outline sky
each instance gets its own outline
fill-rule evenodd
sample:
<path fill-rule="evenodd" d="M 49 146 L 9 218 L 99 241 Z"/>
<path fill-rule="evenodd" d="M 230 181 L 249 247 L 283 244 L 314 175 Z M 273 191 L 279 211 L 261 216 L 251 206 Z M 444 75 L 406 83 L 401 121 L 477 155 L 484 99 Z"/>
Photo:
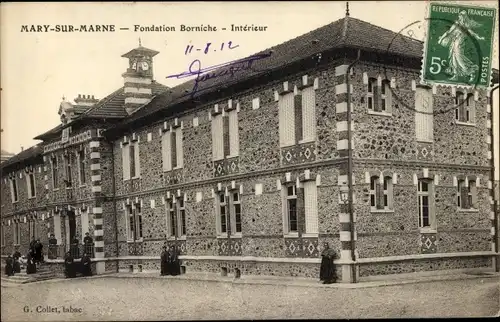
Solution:
<path fill-rule="evenodd" d="M 1 46 L 0 53 L 1 83 L 1 149 L 15 154 L 39 142 L 32 138 L 60 124 L 58 109 L 63 96 L 70 102 L 80 94 L 92 95 L 100 99 L 124 85 L 122 75 L 128 66 L 127 59 L 120 56 L 139 45 L 139 37 L 143 46 L 160 52 L 154 59 L 154 78 L 163 85 L 174 86 L 186 80 L 165 77 L 185 71 L 194 58 L 203 58 L 203 65 L 208 66 L 244 57 L 301 35 L 345 16 L 346 1 L 299 2 L 191 2 L 171 3 L 116 3 L 0 3 L 0 32 Z M 398 32 L 411 23 L 423 20 L 426 15 L 428 1 L 350 1 L 349 6 L 350 16 Z M 21 32 L 21 25 L 54 25 L 108 24 L 131 29 L 127 31 L 92 33 L 47 32 L 33 33 Z M 185 54 L 186 45 L 203 48 L 208 42 L 219 45 L 225 43 L 225 50 L 207 54 L 197 53 Z M 134 32 L 135 25 L 146 26 L 176 26 L 176 32 Z M 230 32 L 231 24 L 267 26 L 266 32 Z M 188 26 L 211 25 L 220 29 L 216 32 L 181 32 L 179 28 L 181 24 Z M 415 38 L 423 40 L 425 31 L 416 24 L 413 33 Z M 496 1 L 473 1 L 477 5 L 499 6 Z M 494 53 L 493 66 L 498 69 L 498 50 Z M 492 108 L 499 116 L 498 98 Z M 230 40 L 234 49 L 226 49 Z M 494 126 L 498 137 L 498 120 Z M 223 26 L 229 30 L 222 31 Z"/>

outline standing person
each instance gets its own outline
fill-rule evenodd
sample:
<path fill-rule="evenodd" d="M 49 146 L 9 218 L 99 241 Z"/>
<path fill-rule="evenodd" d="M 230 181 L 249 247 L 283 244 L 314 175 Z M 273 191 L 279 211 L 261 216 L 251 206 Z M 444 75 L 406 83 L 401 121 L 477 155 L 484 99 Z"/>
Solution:
<path fill-rule="evenodd" d="M 5 270 L 5 274 L 8 276 L 13 276 L 14 274 L 13 265 L 14 261 L 10 254 L 9 256 L 8 254 L 8 258 L 6 260 Z"/>
<path fill-rule="evenodd" d="M 34 255 L 36 255 L 30 250 L 27 255 L 27 259 L 26 272 L 27 274 L 31 274 L 36 273 L 36 267 Z"/>
<path fill-rule="evenodd" d="M 91 261 L 91 260 L 87 252 L 84 252 L 84 253 L 81 260 L 81 272 L 83 276 L 92 276 Z"/>
<path fill-rule="evenodd" d="M 39 264 L 43 262 L 43 245 L 40 241 L 40 239 L 37 239 L 35 245 L 35 262 Z"/>
<path fill-rule="evenodd" d="M 20 264 L 19 259 L 21 256 L 19 252 L 19 251 L 16 250 L 13 255 L 13 273 L 19 273 L 21 272 L 21 268 Z"/>
<path fill-rule="evenodd" d="M 320 281 L 323 281 L 323 284 L 330 284 L 336 282 L 337 277 L 336 272 L 334 261 L 336 255 L 334 250 L 330 248 L 328 243 L 324 243 L 324 248 L 321 254 L 322 258 L 320 269 Z"/>
<path fill-rule="evenodd" d="M 35 252 L 36 241 L 37 243 L 35 236 L 33 236 L 29 246 L 29 250 L 33 250 L 31 251 Z"/>
<path fill-rule="evenodd" d="M 71 254 L 71 252 L 67 252 L 65 258 L 65 277 L 68 278 L 72 278 L 76 276 L 76 274 L 74 266 L 74 260 Z"/>
<path fill-rule="evenodd" d="M 86 254 L 93 257 L 94 252 L 93 251 L 93 240 L 90 236 L 88 232 L 85 233 L 84 242 L 84 252 L 88 253 Z"/>
<path fill-rule="evenodd" d="M 71 255 L 75 258 L 80 258 L 79 240 L 77 236 L 75 236 L 71 243 L 70 249 L 71 253 Z"/>
<path fill-rule="evenodd" d="M 161 271 L 161 276 L 168 275 L 170 275 L 169 264 L 169 252 L 167 251 L 167 247 L 165 244 L 163 247 L 163 250 L 160 257 Z"/>
<path fill-rule="evenodd" d="M 170 248 L 169 257 L 169 262 L 170 274 L 174 276 L 179 275 L 180 273 L 180 264 L 177 251 L 176 246 L 172 245 Z"/>
<path fill-rule="evenodd" d="M 48 250 L 48 255 L 49 259 L 56 259 L 57 257 L 57 239 L 56 239 L 54 234 L 50 234 Z"/>

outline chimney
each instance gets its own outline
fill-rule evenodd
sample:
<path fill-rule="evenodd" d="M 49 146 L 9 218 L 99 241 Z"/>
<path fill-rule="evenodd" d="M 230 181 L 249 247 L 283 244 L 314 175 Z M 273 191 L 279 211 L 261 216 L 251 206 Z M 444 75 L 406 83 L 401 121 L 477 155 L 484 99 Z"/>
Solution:
<path fill-rule="evenodd" d="M 92 106 L 100 100 L 94 98 L 94 95 L 92 95 L 78 94 L 78 97 L 74 99 L 74 102 L 79 106 Z"/>
<path fill-rule="evenodd" d="M 121 56 L 129 59 L 127 71 L 122 76 L 124 79 L 124 93 L 125 101 L 124 108 L 129 115 L 133 113 L 142 106 L 150 102 L 152 98 L 153 78 L 153 57 L 159 52 L 140 46 Z"/>

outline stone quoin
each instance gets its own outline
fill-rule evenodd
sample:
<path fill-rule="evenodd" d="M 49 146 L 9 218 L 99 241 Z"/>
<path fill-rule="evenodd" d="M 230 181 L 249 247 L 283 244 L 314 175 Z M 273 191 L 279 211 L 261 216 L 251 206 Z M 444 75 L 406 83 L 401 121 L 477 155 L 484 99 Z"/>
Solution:
<path fill-rule="evenodd" d="M 351 282 L 362 276 L 432 270 L 491 266 L 495 259 L 495 220 L 491 202 L 491 102 L 485 90 L 470 92 L 456 88 L 419 86 L 422 43 L 348 16 L 262 52 L 271 56 L 253 62 L 252 68 L 231 76 L 227 74 L 201 82 L 193 95 L 193 80 L 169 89 L 154 79 L 153 57 L 161 53 L 141 46 L 121 56 L 129 60 L 121 88 L 101 99 L 81 94 L 73 103 L 63 100 L 59 108 L 61 124 L 35 138 L 42 142 L 2 162 L 2 256 L 27 249 L 32 235 L 39 236 L 46 246 L 51 232 L 64 248 L 76 236 L 82 240 L 86 231 L 94 238 L 97 274 L 127 270 L 159 270 L 159 255 L 164 244 L 179 246 L 185 271 L 226 272 L 230 274 L 319 277 L 319 255 L 325 242 L 337 251 L 336 267 L 341 282 Z M 348 168 L 349 144 L 352 148 L 352 209 L 345 200 L 349 174 Z M 353 113 L 351 125 L 346 121 L 349 107 Z M 357 57 L 359 49 L 360 58 L 351 70 L 347 68 Z"/>

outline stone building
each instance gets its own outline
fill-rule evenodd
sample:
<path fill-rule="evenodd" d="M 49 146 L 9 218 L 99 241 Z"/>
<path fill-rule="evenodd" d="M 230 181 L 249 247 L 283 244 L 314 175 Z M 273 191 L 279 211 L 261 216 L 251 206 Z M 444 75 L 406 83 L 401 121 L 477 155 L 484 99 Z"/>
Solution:
<path fill-rule="evenodd" d="M 159 53 L 141 46 L 122 56 L 129 60 L 123 87 L 102 100 L 79 96 L 74 104 L 64 101 L 60 104 L 61 125 L 37 137 L 43 142 L 2 164 L 2 255 L 12 252 L 15 246 L 24 250 L 35 230 L 44 239 L 50 231 L 64 244 L 88 231 L 94 236 L 96 272 L 132 269 L 158 270 L 161 246 L 165 243 L 178 245 L 185 270 L 245 274 L 316 277 L 319 271 L 320 253 L 325 242 L 338 251 L 337 268 L 343 282 L 355 281 L 359 276 L 443 269 L 489 267 L 495 259 L 495 226 L 491 203 L 491 106 L 487 90 L 419 86 L 422 42 L 348 16 L 342 19 L 171 89 L 153 81 L 153 57 Z M 349 106 L 352 112 L 351 126 L 347 125 Z"/>

